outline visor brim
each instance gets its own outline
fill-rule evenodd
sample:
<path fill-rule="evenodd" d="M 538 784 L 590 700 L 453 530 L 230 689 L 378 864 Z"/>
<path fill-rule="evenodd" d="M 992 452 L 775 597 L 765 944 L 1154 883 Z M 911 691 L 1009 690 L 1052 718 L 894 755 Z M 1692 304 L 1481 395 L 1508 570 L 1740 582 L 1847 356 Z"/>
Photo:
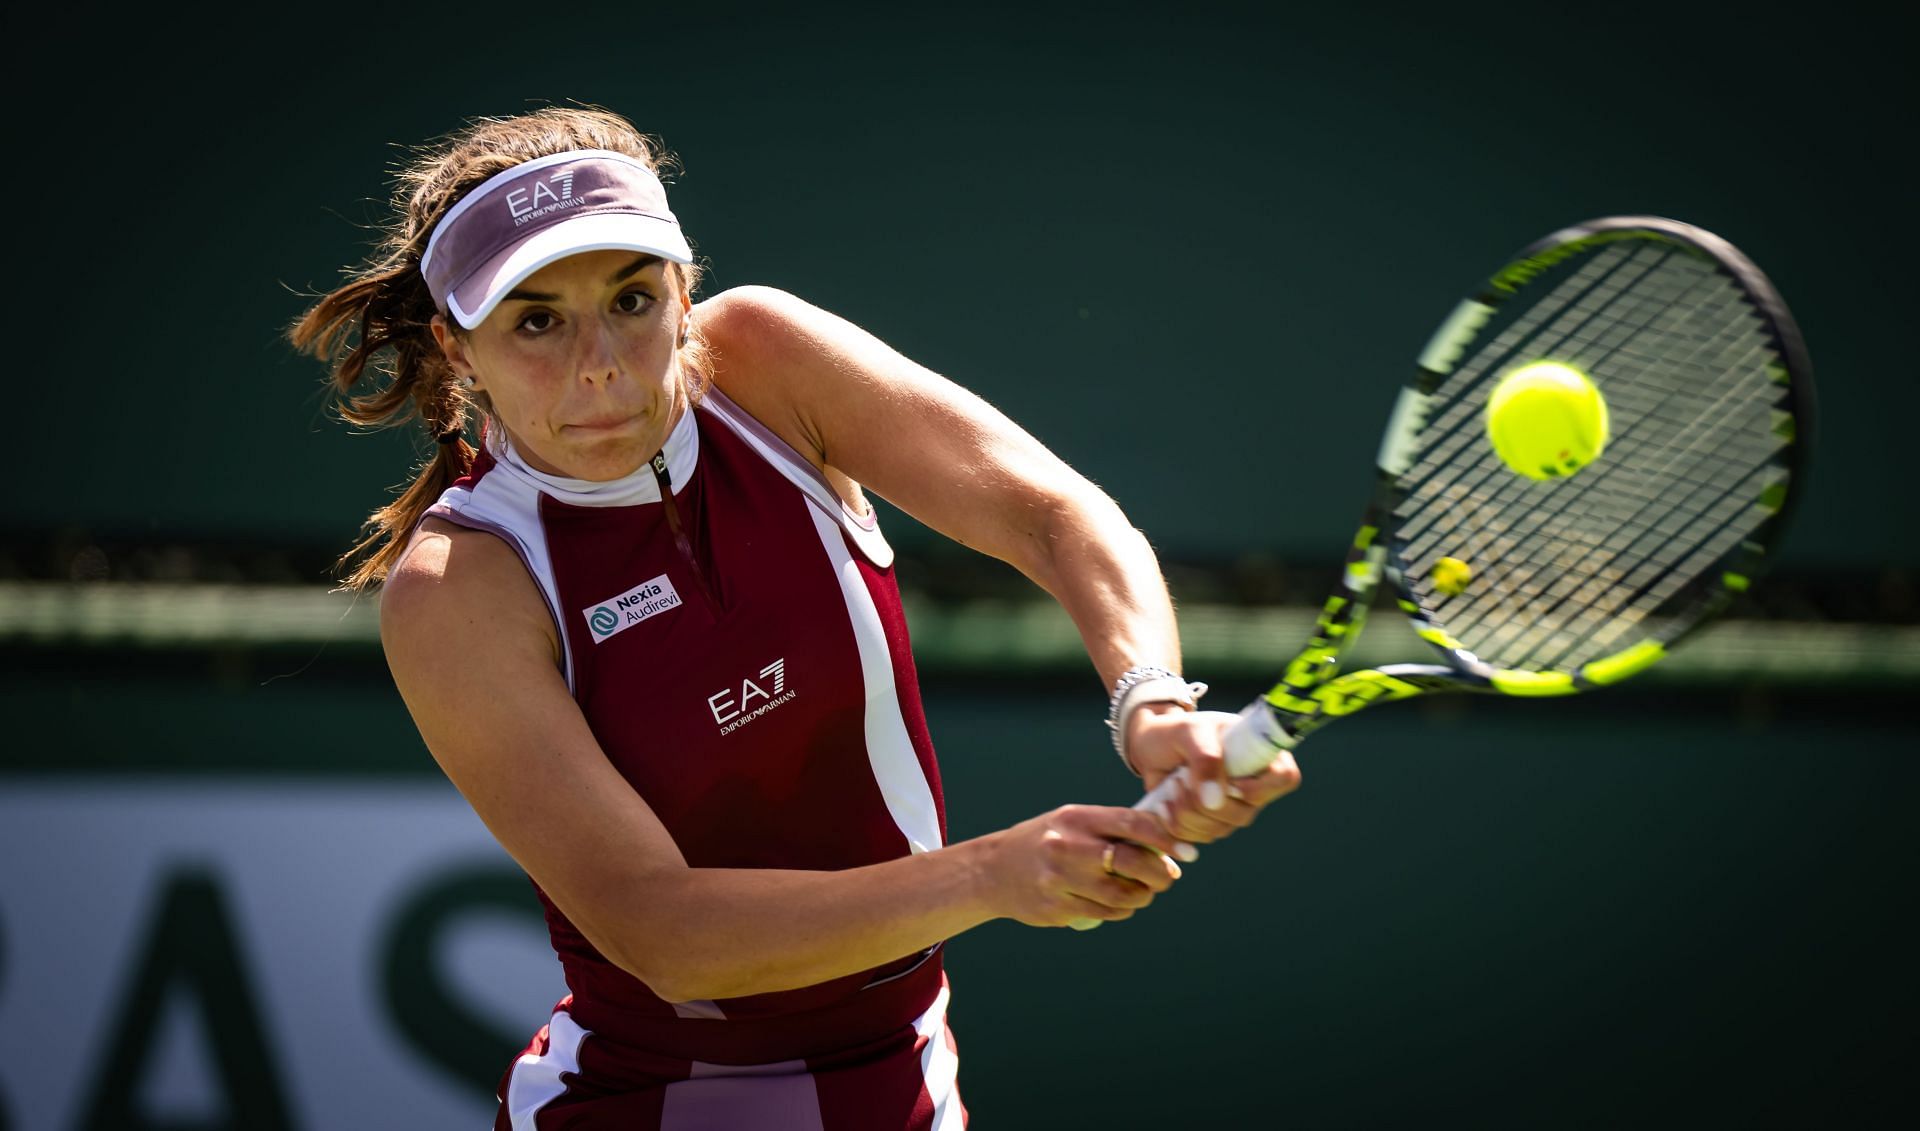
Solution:
<path fill-rule="evenodd" d="M 600 250 L 628 250 L 656 255 L 667 260 L 689 265 L 693 260 L 691 250 L 677 223 L 631 212 L 605 212 L 574 217 L 538 230 L 524 240 L 511 243 L 486 261 L 448 295 L 448 311 L 464 329 L 475 330 L 514 287 L 545 266 L 571 255 Z"/>

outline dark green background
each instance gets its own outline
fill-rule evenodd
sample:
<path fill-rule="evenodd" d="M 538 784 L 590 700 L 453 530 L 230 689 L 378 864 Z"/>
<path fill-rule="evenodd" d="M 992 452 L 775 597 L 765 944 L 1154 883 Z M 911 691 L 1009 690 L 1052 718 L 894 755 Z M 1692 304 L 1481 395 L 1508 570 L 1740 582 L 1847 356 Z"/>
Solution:
<path fill-rule="evenodd" d="M 1777 26 L 1723 7 L 1628 9 L 1254 9 L 1119 5 L 768 10 L 718 4 L 596 9 L 526 3 L 443 8 L 117 16 L 112 39 L 82 9 L 22 46 L 47 77 L 16 73 L 13 130 L 34 151 L 11 196 L 21 280 L 12 369 L 35 424 L 13 434 L 14 455 L 56 487 L 8 493 L 0 524 L 301 540 L 336 548 L 406 471 L 412 449 L 398 438 L 356 439 L 324 417 L 319 365 L 292 357 L 276 333 L 368 247 L 361 225 L 383 218 L 389 162 L 468 117 L 572 100 L 606 104 L 664 139 L 686 164 L 673 203 L 712 269 L 712 287 L 771 283 L 853 318 L 914 357 L 979 391 L 1108 488 L 1170 557 L 1218 559 L 1259 551 L 1334 557 L 1343 546 L 1391 393 L 1439 317 L 1502 257 L 1558 226 L 1605 213 L 1664 213 L 1723 233 L 1769 271 L 1802 320 L 1824 387 L 1820 461 L 1789 548 L 1794 563 L 1857 566 L 1920 563 L 1911 522 L 1891 522 L 1884 481 L 1920 410 L 1907 343 L 1914 293 L 1901 259 L 1911 192 L 1912 57 L 1891 29 L 1818 5 Z M 1309 469 L 1276 512 L 1273 462 Z"/>
<path fill-rule="evenodd" d="M 524 5 L 228 12 L 197 9 L 104 17 L 84 6 L 23 18 L 9 85 L 14 283 L 8 492 L 0 498 L 0 567 L 30 568 L 48 532 L 339 550 L 414 458 L 410 437 L 356 436 L 326 416 L 319 365 L 292 357 L 278 330 L 364 250 L 400 149 L 482 115 L 577 99 L 621 110 L 683 157 L 673 204 L 712 267 L 712 287 L 772 283 L 846 315 L 989 398 L 1107 488 L 1175 566 L 1246 558 L 1329 559 L 1342 550 L 1391 393 L 1438 317 L 1501 257 L 1558 225 L 1611 212 L 1665 213 L 1721 232 L 1768 270 L 1802 321 L 1822 383 L 1818 458 L 1788 545 L 1791 566 L 1866 578 L 1920 562 L 1901 466 L 1920 405 L 1910 355 L 1911 40 L 1827 5 L 1769 24 L 1754 9 L 1294 10 L 1112 6 L 769 11 L 718 5 L 596 9 Z M 952 946 L 963 1091 L 984 1126 L 1271 1126 L 1838 1125 L 1884 1116 L 1914 1101 L 1914 737 L 1895 690 L 1815 700 L 1757 687 L 1684 698 L 1631 686 L 1579 704 L 1482 703 L 1392 707 L 1329 731 L 1306 756 L 1308 787 L 1240 841 L 1212 849 L 1160 908 L 1090 936 L 991 925 Z M 226 772 L 432 773 L 374 656 L 182 656 L 99 674 L 100 657 L 25 653 L 4 651 L 8 773 L 138 764 Z M 1069 687 L 926 683 L 956 837 L 983 833 L 1069 800 L 1128 802 L 1133 787 L 1103 749 L 1092 673 Z M 892 515 L 888 535 L 911 552 L 928 537 Z M 1294 467 L 1279 513 L 1267 464 Z"/>

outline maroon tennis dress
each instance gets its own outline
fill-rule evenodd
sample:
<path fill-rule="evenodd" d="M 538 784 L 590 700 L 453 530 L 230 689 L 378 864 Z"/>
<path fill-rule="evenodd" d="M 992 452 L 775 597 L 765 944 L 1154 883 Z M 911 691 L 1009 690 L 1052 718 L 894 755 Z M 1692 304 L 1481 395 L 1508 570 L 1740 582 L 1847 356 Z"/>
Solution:
<path fill-rule="evenodd" d="M 812 465 L 715 389 L 676 424 L 660 457 L 624 479 L 601 483 L 550 476 L 528 467 L 504 435 L 487 434 L 472 471 L 444 493 L 429 515 L 497 535 L 516 549 L 546 599 L 563 641 L 567 683 L 607 756 L 659 817 L 692 867 L 842 870 L 941 847 L 946 834 L 942 797 L 888 546 L 871 515 L 854 514 Z M 571 992 L 502 1079 L 497 1128 L 956 1130 L 966 1119 L 954 1082 L 957 1059 L 944 1019 L 948 994 L 938 948 L 804 989 L 714 1001 L 668 1002 L 604 958 L 541 892 L 551 937 Z"/>

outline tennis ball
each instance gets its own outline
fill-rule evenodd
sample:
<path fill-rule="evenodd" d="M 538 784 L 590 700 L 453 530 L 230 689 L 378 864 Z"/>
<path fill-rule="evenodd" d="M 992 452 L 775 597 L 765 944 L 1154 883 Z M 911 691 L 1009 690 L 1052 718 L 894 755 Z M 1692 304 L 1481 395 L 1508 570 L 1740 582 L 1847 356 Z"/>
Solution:
<path fill-rule="evenodd" d="M 1458 596 L 1472 579 L 1472 569 L 1464 562 L 1454 557 L 1442 557 L 1435 562 L 1430 575 L 1435 590 L 1447 596 Z"/>
<path fill-rule="evenodd" d="M 1564 363 L 1538 360 L 1510 371 L 1497 383 L 1488 400 L 1486 420 L 1488 438 L 1498 455 L 1512 470 L 1531 479 L 1542 480 L 1572 475 L 1601 454 L 1609 438 L 1609 416 L 1604 396 L 1583 373 Z"/>

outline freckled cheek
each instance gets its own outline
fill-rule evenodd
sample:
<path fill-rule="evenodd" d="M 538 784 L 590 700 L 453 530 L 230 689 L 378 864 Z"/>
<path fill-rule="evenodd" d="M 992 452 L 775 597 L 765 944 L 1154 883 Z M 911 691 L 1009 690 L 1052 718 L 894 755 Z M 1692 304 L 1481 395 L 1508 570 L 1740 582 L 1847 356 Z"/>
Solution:
<path fill-rule="evenodd" d="M 650 324 L 635 327 L 625 336 L 624 351 L 628 357 L 643 363 L 642 368 L 651 371 L 664 365 L 672 353 L 674 330 L 665 324 Z"/>
<path fill-rule="evenodd" d="M 566 385 L 563 367 L 541 363 L 523 362 L 515 367 L 514 377 L 508 381 L 495 381 L 492 396 L 494 408 L 503 418 L 524 425 L 541 422 L 549 415 L 549 411 L 561 397 Z"/>
<path fill-rule="evenodd" d="M 647 332 L 656 328 L 648 327 L 628 334 L 621 346 L 625 368 L 641 385 L 666 387 L 671 384 L 673 368 L 673 341 L 664 331 Z"/>

